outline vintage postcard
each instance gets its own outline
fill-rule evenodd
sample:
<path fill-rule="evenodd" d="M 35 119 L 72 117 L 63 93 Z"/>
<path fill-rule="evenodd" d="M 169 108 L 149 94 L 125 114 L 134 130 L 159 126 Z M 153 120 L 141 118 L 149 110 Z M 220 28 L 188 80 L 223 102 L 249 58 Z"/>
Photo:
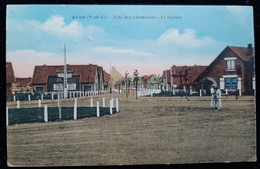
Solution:
<path fill-rule="evenodd" d="M 93 166 L 128 165 L 216 163 L 237 162 L 256 162 L 255 60 L 253 9 L 251 6 L 201 6 L 147 5 L 7 5 L 6 24 L 6 102 L 7 152 L 7 166 L 24 166 L 28 167 L 49 166 Z"/>

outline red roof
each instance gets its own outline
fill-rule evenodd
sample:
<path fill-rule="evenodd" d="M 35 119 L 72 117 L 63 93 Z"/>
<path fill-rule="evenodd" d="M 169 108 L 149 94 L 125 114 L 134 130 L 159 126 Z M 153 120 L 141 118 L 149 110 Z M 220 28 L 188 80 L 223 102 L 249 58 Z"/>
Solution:
<path fill-rule="evenodd" d="M 173 84 L 179 86 L 179 87 L 183 85 L 193 84 L 195 79 L 208 67 L 206 66 L 197 65 L 191 66 L 185 66 L 187 65 L 181 66 L 177 66 L 173 65 L 172 70 L 173 80 Z"/>
<path fill-rule="evenodd" d="M 143 87 L 146 88 L 147 80 L 148 80 L 154 75 L 147 75 L 149 76 L 144 76 L 143 81 Z"/>
<path fill-rule="evenodd" d="M 32 78 L 30 77 L 28 78 L 16 78 L 17 87 L 18 86 L 30 86 L 32 82 Z"/>
<path fill-rule="evenodd" d="M 108 74 L 108 73 L 104 71 L 104 82 L 109 82 L 110 80 L 110 74 Z"/>
<path fill-rule="evenodd" d="M 64 66 L 58 65 L 52 65 L 50 66 L 44 65 L 42 66 L 35 66 L 32 82 L 34 84 L 38 84 L 47 83 L 48 77 L 51 76 L 57 76 L 58 71 L 59 72 L 63 72 L 64 70 Z M 74 75 L 79 75 L 80 77 L 80 82 L 94 82 L 96 77 L 96 74 L 98 67 L 99 66 L 90 64 L 88 65 L 67 65 L 67 72 L 71 72 Z"/>
<path fill-rule="evenodd" d="M 252 48 L 252 52 L 253 53 L 249 54 L 249 48 L 247 47 L 231 46 L 228 46 L 231 50 L 237 54 L 241 59 L 245 61 L 249 61 L 250 60 L 253 55 L 254 57 L 254 48 Z"/>
<path fill-rule="evenodd" d="M 12 64 L 11 62 L 6 62 L 6 83 L 14 83 L 15 82 L 15 78 L 13 69 Z"/>

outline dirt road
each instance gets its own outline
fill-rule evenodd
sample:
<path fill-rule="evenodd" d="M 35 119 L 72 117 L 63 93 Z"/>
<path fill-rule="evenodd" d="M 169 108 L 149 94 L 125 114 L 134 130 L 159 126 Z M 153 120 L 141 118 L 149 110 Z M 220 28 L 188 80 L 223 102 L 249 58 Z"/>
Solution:
<path fill-rule="evenodd" d="M 238 97 L 239 99 L 230 96 L 223 99 L 223 110 L 209 109 L 210 97 L 190 97 L 187 99 L 179 97 L 145 97 L 135 100 L 133 95 L 127 100 L 123 94 L 106 96 L 106 100 L 111 97 L 118 97 L 120 112 L 115 114 L 98 118 L 97 117 L 67 121 L 16 125 L 7 127 L 7 134 L 8 164 L 16 166 L 73 166 L 106 165 L 149 164 L 172 164 L 187 163 L 236 162 L 254 161 L 256 154 L 256 120 L 254 108 L 254 98 L 249 96 Z M 89 98 L 83 98 L 77 102 L 81 105 L 89 104 Z M 73 100 L 62 104 L 67 105 L 73 104 Z M 97 97 L 93 99 L 101 102 L 101 98 Z M 12 102 L 9 106 L 14 106 Z"/>

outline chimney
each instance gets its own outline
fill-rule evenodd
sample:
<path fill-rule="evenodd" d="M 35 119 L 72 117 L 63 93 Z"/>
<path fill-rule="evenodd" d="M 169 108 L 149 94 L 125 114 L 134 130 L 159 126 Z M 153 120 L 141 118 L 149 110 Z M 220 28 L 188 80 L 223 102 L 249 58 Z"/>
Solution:
<path fill-rule="evenodd" d="M 252 44 L 248 44 L 248 50 L 247 55 L 249 56 L 253 55 L 253 49 Z"/>

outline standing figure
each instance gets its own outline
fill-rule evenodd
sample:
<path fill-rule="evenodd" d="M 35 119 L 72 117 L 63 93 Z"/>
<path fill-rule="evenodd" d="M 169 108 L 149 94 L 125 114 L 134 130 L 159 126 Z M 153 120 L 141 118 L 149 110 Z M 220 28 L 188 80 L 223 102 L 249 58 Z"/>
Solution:
<path fill-rule="evenodd" d="M 216 92 L 214 83 L 211 87 L 210 91 L 211 93 L 211 108 L 216 108 Z"/>
<path fill-rule="evenodd" d="M 220 89 L 217 87 L 216 94 L 217 99 L 218 103 L 218 109 L 222 109 L 222 102 L 221 98 L 222 94 Z"/>

